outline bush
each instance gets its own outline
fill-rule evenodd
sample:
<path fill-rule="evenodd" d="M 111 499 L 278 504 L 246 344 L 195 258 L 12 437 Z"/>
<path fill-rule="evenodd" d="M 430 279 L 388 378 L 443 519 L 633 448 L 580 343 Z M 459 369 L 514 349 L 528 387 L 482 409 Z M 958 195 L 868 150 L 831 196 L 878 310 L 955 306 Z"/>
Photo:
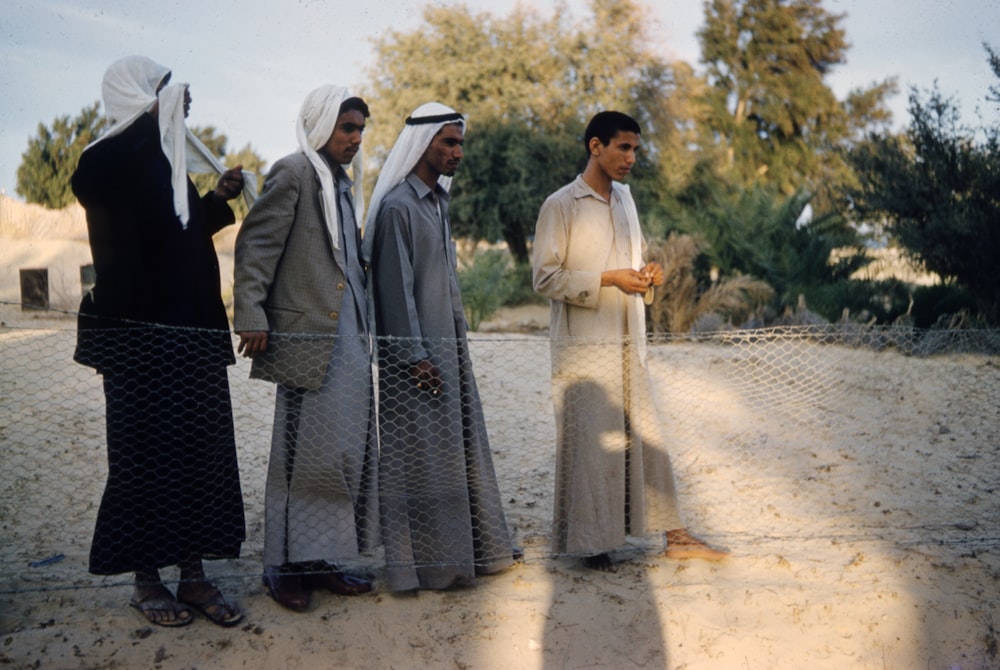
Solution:
<path fill-rule="evenodd" d="M 954 284 L 943 284 L 916 288 L 913 294 L 913 303 L 912 313 L 914 325 L 919 328 L 930 328 L 944 321 L 961 314 L 977 314 L 977 303 L 975 293 L 968 288 Z"/>
<path fill-rule="evenodd" d="M 548 304 L 548 300 L 539 295 L 534 291 L 532 277 L 533 270 L 530 263 L 520 263 L 512 265 L 507 275 L 509 294 L 502 304 L 506 306 L 511 306 L 535 304 Z"/>
<path fill-rule="evenodd" d="M 510 254 L 503 250 L 492 249 L 478 252 L 467 267 L 459 269 L 458 276 L 466 319 L 470 330 L 477 330 L 482 321 L 490 318 L 501 306 L 506 303 L 514 292 L 514 270 Z"/>
<path fill-rule="evenodd" d="M 730 323 L 742 324 L 753 314 L 758 313 L 773 296 L 773 290 L 765 282 L 743 275 L 729 277 L 714 281 L 699 277 L 699 259 L 703 256 L 704 242 L 700 237 L 671 233 L 666 240 L 650 249 L 650 258 L 663 264 L 665 279 L 664 285 L 656 289 L 650 311 L 649 327 L 655 332 L 688 333 L 705 315 L 714 314 Z"/>
<path fill-rule="evenodd" d="M 910 302 L 911 288 L 903 282 L 895 279 L 875 281 L 847 279 L 816 287 L 805 293 L 806 301 L 810 308 L 831 322 L 842 321 L 846 309 L 849 322 L 866 323 L 873 321 L 880 324 L 890 324 L 908 312 Z"/>

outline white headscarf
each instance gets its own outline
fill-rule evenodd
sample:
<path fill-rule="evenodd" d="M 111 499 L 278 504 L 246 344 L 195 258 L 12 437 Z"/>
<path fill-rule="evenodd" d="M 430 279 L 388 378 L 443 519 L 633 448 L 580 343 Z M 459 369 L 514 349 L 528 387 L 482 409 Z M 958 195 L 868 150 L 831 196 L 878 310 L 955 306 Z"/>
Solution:
<path fill-rule="evenodd" d="M 395 186 L 404 181 L 417 164 L 435 136 L 445 125 L 454 124 L 461 125 L 464 132 L 466 125 L 464 117 L 453 109 L 437 102 L 429 102 L 420 106 L 406 119 L 406 123 L 387 157 L 375 186 L 369 205 L 367 218 L 365 223 L 362 256 L 366 263 L 371 261 L 376 219 L 381 201 Z M 442 175 L 437 182 L 446 190 L 450 189 L 452 178 Z"/>
<path fill-rule="evenodd" d="M 318 152 L 327 144 L 334 131 L 342 103 L 350 96 L 346 88 L 332 85 L 325 85 L 311 91 L 304 100 L 296 123 L 296 133 L 299 145 L 316 171 L 321 187 L 321 201 L 324 215 L 333 246 L 339 249 L 341 234 L 337 208 L 338 194 L 329 164 Z M 364 220 L 364 210 L 362 153 L 359 149 L 352 162 L 356 224 L 360 228 Z"/>
<path fill-rule="evenodd" d="M 630 246 L 630 262 L 633 269 L 643 268 L 642 254 L 643 238 L 636 206 L 630 190 L 629 186 L 613 180 L 612 185 L 612 191 L 618 195 L 624 207 L 629 228 Z M 627 296 L 627 319 L 629 332 L 634 334 L 638 355 L 642 364 L 646 363 L 646 345 L 645 304 L 651 304 L 654 289 L 650 287 L 645 294 Z"/>
<path fill-rule="evenodd" d="M 158 122 L 162 150 L 171 167 L 175 212 L 185 229 L 190 218 L 188 203 L 187 172 L 215 172 L 221 175 L 226 169 L 218 159 L 186 126 L 184 120 L 184 95 L 188 84 L 177 84 L 166 86 L 157 94 L 157 89 L 171 71 L 146 57 L 131 56 L 117 60 L 106 70 L 102 83 L 102 96 L 110 125 L 105 133 L 86 148 L 91 147 L 124 131 L 158 102 Z M 244 194 L 249 207 L 256 198 L 256 178 L 251 172 L 244 171 Z"/>

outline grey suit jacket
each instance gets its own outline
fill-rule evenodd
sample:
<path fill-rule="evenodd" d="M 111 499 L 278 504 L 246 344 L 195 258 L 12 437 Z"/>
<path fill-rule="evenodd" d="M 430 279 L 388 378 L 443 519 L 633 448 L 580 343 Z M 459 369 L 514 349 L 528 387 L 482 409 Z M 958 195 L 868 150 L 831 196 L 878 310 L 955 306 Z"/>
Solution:
<path fill-rule="evenodd" d="M 268 173 L 262 193 L 245 219 L 237 236 L 235 247 L 234 326 L 235 331 L 269 331 L 268 351 L 253 358 L 251 377 L 271 381 L 295 388 L 319 389 L 333 349 L 341 309 L 355 309 L 355 305 L 344 305 L 346 257 L 343 249 L 334 249 L 322 212 L 319 183 L 314 169 L 304 154 L 296 153 L 278 160 Z M 339 166 L 334 166 L 341 203 L 341 224 L 349 241 L 357 233 L 349 190 L 350 182 Z"/>

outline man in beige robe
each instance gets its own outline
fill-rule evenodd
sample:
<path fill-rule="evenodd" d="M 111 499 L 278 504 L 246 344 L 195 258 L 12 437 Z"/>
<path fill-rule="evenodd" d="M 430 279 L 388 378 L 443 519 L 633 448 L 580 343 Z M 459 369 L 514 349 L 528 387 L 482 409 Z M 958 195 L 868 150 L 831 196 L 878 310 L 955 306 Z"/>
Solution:
<path fill-rule="evenodd" d="M 645 358 L 644 297 L 665 280 L 659 263 L 642 263 L 643 241 L 634 204 L 628 187 L 618 183 L 630 173 L 640 141 L 640 128 L 633 118 L 618 112 L 601 112 L 590 121 L 584 137 L 589 159 L 583 174 L 547 198 L 538 216 L 533 253 L 533 282 L 535 291 L 551 300 L 552 374 L 557 430 L 556 493 L 554 507 L 553 551 L 582 556 L 587 567 L 613 571 L 610 553 L 625 544 L 626 537 L 666 530 L 667 557 L 717 560 L 726 555 L 687 533 L 678 511 L 672 467 L 655 410 Z"/>

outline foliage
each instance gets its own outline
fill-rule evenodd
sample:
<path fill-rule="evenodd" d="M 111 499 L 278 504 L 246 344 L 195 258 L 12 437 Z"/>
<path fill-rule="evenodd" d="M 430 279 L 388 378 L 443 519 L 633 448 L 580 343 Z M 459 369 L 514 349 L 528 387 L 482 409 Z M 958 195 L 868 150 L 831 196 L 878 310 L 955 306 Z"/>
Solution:
<path fill-rule="evenodd" d="M 984 42 L 982 46 L 987 53 L 987 58 L 989 66 L 996 77 L 1000 80 L 1000 54 L 994 51 L 990 45 Z M 986 100 L 1000 104 L 1000 83 L 990 86 Z"/>
<path fill-rule="evenodd" d="M 425 7 L 423 24 L 410 33 L 392 31 L 375 42 L 376 62 L 370 71 L 372 86 L 364 93 L 372 108 L 373 120 L 366 138 L 366 153 L 377 162 L 387 153 L 405 116 L 423 101 L 436 100 L 463 111 L 469 120 L 465 162 L 454 182 L 456 196 L 451 209 L 453 227 L 458 233 L 492 241 L 504 238 L 520 263 L 527 261 L 527 240 L 532 234 L 538 208 L 546 195 L 575 177 L 585 156 L 581 129 L 598 109 L 619 109 L 636 117 L 643 127 L 644 154 L 631 182 L 641 212 L 652 221 L 664 220 L 662 201 L 670 179 L 679 180 L 685 167 L 694 126 L 681 93 L 698 86 L 688 66 L 671 66 L 656 55 L 646 31 L 646 9 L 632 0 L 591 0 L 589 18 L 574 26 L 563 6 L 549 18 L 521 5 L 506 17 L 471 12 L 463 5 Z"/>
<path fill-rule="evenodd" d="M 689 333 L 697 320 L 708 314 L 718 315 L 732 323 L 743 324 L 752 313 L 758 312 L 773 295 L 773 290 L 765 282 L 745 276 L 738 276 L 707 282 L 698 276 L 698 259 L 705 249 L 704 240 L 696 236 L 672 233 L 658 248 L 651 250 L 651 257 L 663 264 L 666 281 L 663 286 L 655 288 L 653 302 L 650 308 L 650 326 L 654 332 Z"/>
<path fill-rule="evenodd" d="M 809 193 L 800 191 L 787 198 L 766 187 L 758 185 L 744 190 L 730 184 L 702 182 L 699 187 L 683 194 L 682 201 L 687 202 L 686 216 L 677 223 L 682 230 L 701 235 L 706 243 L 705 260 L 713 266 L 721 277 L 748 275 L 764 281 L 775 290 L 773 307 L 778 313 L 797 304 L 799 295 L 810 295 L 817 287 L 845 280 L 868 263 L 856 232 L 842 217 L 834 213 L 815 215 L 808 221 L 803 215 L 811 197 Z M 853 249 L 852 253 L 832 255 L 834 249 Z"/>
<path fill-rule="evenodd" d="M 373 84 L 367 92 L 374 116 L 369 143 L 387 151 L 404 117 L 420 103 L 435 99 L 467 114 L 473 128 L 498 121 L 517 122 L 552 130 L 572 119 L 583 122 L 598 110 L 610 108 L 635 109 L 639 97 L 647 106 L 639 121 L 653 120 L 660 112 L 647 93 L 669 76 L 664 63 L 646 45 L 650 42 L 646 29 L 647 10 L 632 0 L 590 0 L 591 15 L 579 25 L 572 25 L 564 5 L 547 18 L 530 8 L 520 5 L 504 18 L 488 12 L 472 13 L 464 4 L 441 6 L 430 4 L 423 9 L 424 23 L 411 32 L 390 31 L 374 42 L 376 59 L 369 73 Z"/>
<path fill-rule="evenodd" d="M 523 265 L 529 262 L 528 238 L 532 236 L 539 206 L 546 196 L 571 180 L 579 173 L 584 156 L 581 145 L 566 134 L 550 134 L 517 124 L 503 122 L 485 127 L 468 137 L 461 179 L 456 180 L 450 212 L 454 233 L 459 236 L 506 242 L 516 262 Z"/>
<path fill-rule="evenodd" d="M 905 318 L 911 308 L 912 288 L 897 279 L 882 280 L 840 279 L 812 287 L 802 294 L 808 307 L 829 322 L 843 322 L 873 324 L 891 324 Z"/>
<path fill-rule="evenodd" d="M 968 289 L 975 297 L 978 311 L 993 324 L 1000 322 L 1000 282 L 997 278 L 997 260 L 1000 256 L 1000 127 L 984 128 L 985 139 L 977 141 L 971 131 L 960 125 L 958 105 L 935 88 L 924 99 L 917 90 L 912 90 L 909 102 L 911 122 L 904 135 L 874 135 L 850 154 L 860 178 L 859 185 L 850 192 L 858 217 L 882 222 L 887 232 L 923 267 Z"/>
<path fill-rule="evenodd" d="M 957 316 L 968 315 L 976 312 L 976 296 L 967 288 L 952 283 L 930 286 L 918 287 L 913 293 L 912 317 L 914 326 L 918 328 L 931 328 L 939 324 L 944 320 L 950 320 Z"/>
<path fill-rule="evenodd" d="M 515 263 L 508 275 L 510 292 L 502 304 L 506 306 L 531 305 L 548 305 L 549 301 L 535 292 L 533 285 L 533 269 L 530 263 Z"/>
<path fill-rule="evenodd" d="M 821 210 L 830 208 L 827 187 L 852 182 L 850 167 L 836 149 L 847 145 L 873 123 L 887 123 L 891 116 L 883 101 L 897 88 L 893 79 L 851 93 L 845 102 L 838 101 L 824 80 L 835 66 L 844 62 L 848 44 L 840 24 L 844 16 L 826 13 L 819 0 L 712 0 L 705 3 L 705 24 L 698 33 L 708 81 L 706 93 L 708 142 L 722 151 L 722 167 L 735 183 L 745 186 L 767 184 L 786 196 L 805 189 L 814 193 Z"/>
<path fill-rule="evenodd" d="M 107 124 L 106 117 L 100 114 L 100 103 L 96 102 L 82 109 L 80 115 L 72 119 L 68 116 L 56 117 L 50 129 L 43 124 L 38 125 L 38 136 L 29 140 L 28 148 L 21 156 L 22 161 L 17 172 L 17 193 L 25 198 L 26 202 L 40 204 L 52 209 L 60 209 L 75 201 L 70 182 L 85 147 L 98 137 Z M 229 167 L 240 165 L 257 175 L 258 184 L 262 184 L 262 171 L 265 161 L 255 153 L 249 144 L 235 153 L 226 155 L 225 150 L 227 139 L 224 134 L 219 134 L 213 126 L 202 128 L 192 128 L 192 132 Z M 214 189 L 217 183 L 217 175 L 192 175 L 193 180 L 201 193 Z M 245 215 L 248 207 L 241 198 L 230 202 L 239 220 Z"/>
<path fill-rule="evenodd" d="M 18 168 L 16 192 L 24 198 L 26 202 L 39 204 L 51 209 L 61 209 L 75 200 L 70 184 L 70 179 L 76 168 L 84 148 L 95 139 L 106 124 L 106 119 L 99 112 L 99 102 L 83 108 L 75 119 L 68 116 L 57 117 L 50 128 L 40 123 L 37 136 L 29 139 L 27 149 L 21 156 L 21 163 Z"/>
<path fill-rule="evenodd" d="M 476 253 L 471 263 L 458 271 L 458 277 L 466 319 L 471 330 L 477 330 L 482 321 L 494 314 L 513 292 L 512 271 L 510 256 L 505 250 L 489 249 Z"/>

